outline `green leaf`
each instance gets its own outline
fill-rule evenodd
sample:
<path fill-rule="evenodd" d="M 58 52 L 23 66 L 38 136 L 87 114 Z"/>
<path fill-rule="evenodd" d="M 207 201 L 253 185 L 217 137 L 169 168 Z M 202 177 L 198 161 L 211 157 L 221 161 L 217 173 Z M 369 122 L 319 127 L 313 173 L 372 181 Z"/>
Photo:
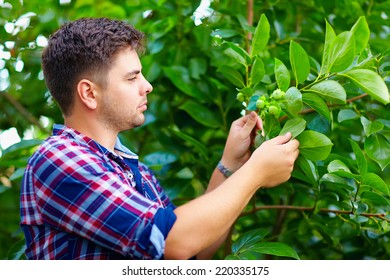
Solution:
<path fill-rule="evenodd" d="M 327 105 L 323 99 L 317 95 L 313 93 L 308 92 L 303 94 L 302 97 L 303 102 L 309 106 L 314 110 L 324 117 L 328 120 L 330 121 L 330 113 L 329 109 Z"/>
<path fill-rule="evenodd" d="M 251 59 L 248 53 L 244 49 L 237 45 L 233 43 L 229 42 L 224 42 L 229 46 L 224 52 L 224 53 L 235 60 L 235 62 L 239 63 L 245 66 L 245 67 L 251 64 Z"/>
<path fill-rule="evenodd" d="M 254 95 L 250 97 L 248 104 L 246 109 L 250 111 L 254 111 L 257 110 L 256 103 L 259 98 L 259 96 L 258 95 Z"/>
<path fill-rule="evenodd" d="M 336 36 L 331 47 L 329 60 L 330 72 L 340 72 L 346 70 L 352 63 L 354 59 L 355 55 L 355 43 L 353 35 L 351 31 L 346 31 Z"/>
<path fill-rule="evenodd" d="M 354 36 L 355 40 L 355 50 L 357 54 L 361 53 L 366 47 L 369 41 L 370 35 L 370 30 L 366 20 L 364 16 L 361 16 L 354 25 L 351 30 Z"/>
<path fill-rule="evenodd" d="M 367 202 L 373 205 L 380 206 L 386 206 L 390 205 L 390 204 L 389 200 L 388 200 L 382 196 L 374 192 L 368 191 L 364 191 L 360 196 L 361 200 L 365 202 Z"/>
<path fill-rule="evenodd" d="M 265 74 L 265 67 L 262 59 L 258 56 L 257 55 L 252 66 L 251 71 L 251 84 L 258 84 L 263 78 Z"/>
<path fill-rule="evenodd" d="M 339 123 L 343 122 L 344 121 L 357 119 L 359 116 L 354 110 L 350 109 L 343 109 L 339 111 L 338 117 L 337 119 Z"/>
<path fill-rule="evenodd" d="M 287 120 L 279 134 L 279 135 L 283 135 L 287 133 L 287 132 L 291 132 L 292 133 L 292 137 L 295 138 L 301 133 L 305 130 L 306 126 L 306 121 L 302 118 L 293 118 L 295 119 L 291 119 Z"/>
<path fill-rule="evenodd" d="M 259 22 L 257 26 L 253 37 L 250 56 L 253 58 L 259 54 L 267 45 L 270 37 L 270 25 L 267 18 L 263 13 L 260 18 Z"/>
<path fill-rule="evenodd" d="M 300 259 L 297 253 L 294 249 L 287 245 L 283 243 L 275 242 L 262 242 L 252 246 L 249 250 L 252 251 L 259 253 L 278 256 L 284 257 L 288 257 L 296 259 Z"/>
<path fill-rule="evenodd" d="M 233 83 L 236 87 L 241 88 L 245 87 L 244 81 L 243 77 L 240 72 L 235 69 L 231 67 L 226 65 L 223 65 L 219 67 L 217 71 L 223 74 L 229 81 Z"/>
<path fill-rule="evenodd" d="M 343 74 L 338 74 L 346 77 L 349 79 L 374 99 L 386 105 L 390 102 L 390 96 L 386 85 L 382 78 L 375 72 L 371 70 L 367 69 L 355 69 Z"/>
<path fill-rule="evenodd" d="M 287 101 L 287 109 L 290 113 L 294 115 L 298 114 L 302 110 L 303 106 L 302 99 L 302 95 L 300 91 L 295 87 L 292 87 L 288 89 L 285 95 L 286 103 Z"/>
<path fill-rule="evenodd" d="M 323 54 L 322 59 L 322 63 L 321 67 L 320 76 L 324 74 L 329 73 L 330 68 L 329 63 L 329 61 L 331 53 L 331 46 L 334 41 L 336 37 L 336 33 L 334 31 L 332 26 L 325 19 L 326 25 L 326 30 L 324 46 Z"/>
<path fill-rule="evenodd" d="M 363 153 L 358 144 L 351 139 L 349 139 L 350 142 L 354 153 L 356 157 L 357 162 L 360 174 L 364 176 L 367 172 L 367 161 Z"/>
<path fill-rule="evenodd" d="M 384 128 L 384 124 L 381 122 L 377 120 L 373 122 L 369 121 L 369 120 L 362 116 L 361 118 L 361 122 L 363 126 L 366 136 L 370 136 L 372 134 L 382 130 Z"/>
<path fill-rule="evenodd" d="M 344 89 L 338 82 L 331 80 L 326 80 L 312 86 L 308 91 L 309 91 L 316 94 L 321 96 L 321 97 L 327 101 L 329 101 L 338 104 L 345 104 L 346 102 L 346 93 Z"/>
<path fill-rule="evenodd" d="M 19 142 L 12 145 L 3 151 L 2 150 L 2 155 L 0 159 L 2 161 L 6 159 L 8 159 L 15 156 L 20 157 L 20 156 L 23 151 L 31 149 L 41 144 L 43 140 L 34 139 L 30 139 L 32 140 L 22 140 Z"/>
<path fill-rule="evenodd" d="M 268 138 L 269 139 L 273 138 L 279 134 L 281 127 L 280 129 L 280 124 L 277 118 L 274 116 L 270 114 L 266 114 L 265 118 L 263 122 L 263 126 L 265 133 L 265 134 Z"/>
<path fill-rule="evenodd" d="M 369 157 L 373 160 L 378 163 L 383 171 L 390 162 L 390 143 L 389 139 L 382 135 L 375 133 L 368 137 L 364 143 L 364 148 L 368 157 Z"/>
<path fill-rule="evenodd" d="M 289 53 L 291 66 L 295 77 L 296 83 L 296 85 L 300 84 L 306 80 L 310 72 L 310 63 L 309 58 L 305 50 L 297 43 L 291 40 L 290 43 Z"/>
<path fill-rule="evenodd" d="M 230 38 L 241 34 L 236 30 L 230 29 L 217 29 L 219 30 L 212 31 L 211 36 L 218 36 L 224 38 Z"/>
<path fill-rule="evenodd" d="M 237 254 L 251 246 L 256 243 L 257 243 L 262 240 L 265 236 L 269 234 L 269 230 L 263 229 L 257 229 L 246 232 L 242 235 L 233 243 L 232 248 L 232 253 Z"/>
<path fill-rule="evenodd" d="M 178 160 L 178 158 L 175 154 L 167 152 L 159 151 L 146 155 L 143 159 L 143 161 L 146 165 L 151 166 L 160 166 L 167 165 L 174 162 Z"/>
<path fill-rule="evenodd" d="M 225 258 L 225 260 L 241 260 L 238 256 L 230 254 L 231 255 L 227 255 Z"/>
<path fill-rule="evenodd" d="M 297 160 L 296 161 L 297 165 L 302 171 L 304 175 L 304 177 L 302 178 L 298 178 L 304 181 L 309 183 L 314 186 L 318 186 L 318 176 L 317 172 L 316 167 L 313 163 L 302 156 L 298 156 Z M 295 170 L 297 168 L 294 168 L 294 172 Z"/>
<path fill-rule="evenodd" d="M 308 130 L 301 133 L 297 138 L 300 143 L 299 149 L 301 155 L 310 160 L 315 161 L 323 160 L 327 158 L 331 151 L 333 144 L 329 138 L 323 134 L 312 130 Z"/>
<path fill-rule="evenodd" d="M 390 188 L 383 180 L 383 179 L 376 174 L 374 173 L 367 173 L 363 178 L 362 185 L 361 183 L 361 188 L 366 187 L 368 187 L 378 191 L 384 194 L 389 195 L 390 195 Z"/>
<path fill-rule="evenodd" d="M 350 169 L 340 160 L 332 160 L 328 165 L 327 169 L 329 173 L 333 173 L 341 170 L 346 172 L 351 173 Z"/>
<path fill-rule="evenodd" d="M 25 168 L 18 168 L 9 178 L 10 181 L 15 181 L 19 179 L 22 179 L 24 175 Z"/>
<path fill-rule="evenodd" d="M 163 69 L 164 73 L 171 81 L 176 87 L 184 93 L 199 100 L 207 100 L 208 98 L 207 94 L 202 92 L 196 87 L 191 82 L 189 75 L 188 69 L 185 68 L 181 66 L 174 66 L 170 67 L 164 67 Z"/>
<path fill-rule="evenodd" d="M 275 65 L 274 69 L 275 73 L 275 78 L 278 86 L 282 91 L 286 91 L 289 88 L 290 84 L 290 75 L 289 71 L 282 61 L 278 60 L 280 59 L 275 58 Z"/>
<path fill-rule="evenodd" d="M 178 137 L 184 140 L 190 145 L 194 147 L 198 152 L 206 158 L 207 158 L 208 152 L 208 148 L 202 143 L 189 135 L 184 133 L 185 132 L 179 131 L 176 127 L 176 129 L 173 128 L 169 130 Z"/>
<path fill-rule="evenodd" d="M 6 191 L 11 189 L 11 187 L 3 186 L 5 185 L 0 185 L 0 194 Z"/>
<path fill-rule="evenodd" d="M 199 58 L 191 58 L 189 62 L 190 74 L 191 72 L 191 77 L 198 80 L 201 78 L 200 76 L 205 74 L 207 69 L 207 63 L 205 59 Z"/>
<path fill-rule="evenodd" d="M 220 121 L 218 120 L 220 119 L 218 115 L 203 105 L 192 100 L 190 100 L 186 102 L 179 108 L 187 112 L 193 119 L 202 124 L 205 126 L 213 128 L 220 128 L 222 125 Z"/>

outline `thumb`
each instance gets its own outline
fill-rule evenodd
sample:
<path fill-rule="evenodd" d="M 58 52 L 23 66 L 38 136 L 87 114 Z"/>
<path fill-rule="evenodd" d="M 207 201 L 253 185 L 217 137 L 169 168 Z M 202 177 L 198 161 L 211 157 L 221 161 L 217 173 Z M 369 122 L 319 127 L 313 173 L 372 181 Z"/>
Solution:
<path fill-rule="evenodd" d="M 243 132 L 248 135 L 250 135 L 257 122 L 257 114 L 253 111 L 245 117 L 247 118 L 247 119 L 245 124 L 243 128 Z"/>
<path fill-rule="evenodd" d="M 291 132 L 289 132 L 283 135 L 278 136 L 272 139 L 273 142 L 278 145 L 281 145 L 286 143 L 289 142 L 292 137 L 292 136 Z"/>

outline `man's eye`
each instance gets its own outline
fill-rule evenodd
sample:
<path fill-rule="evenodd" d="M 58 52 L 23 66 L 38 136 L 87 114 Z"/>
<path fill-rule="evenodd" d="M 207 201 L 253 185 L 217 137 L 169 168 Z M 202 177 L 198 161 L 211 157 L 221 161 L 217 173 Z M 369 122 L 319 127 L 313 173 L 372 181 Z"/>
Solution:
<path fill-rule="evenodd" d="M 135 77 L 131 77 L 133 78 L 128 78 L 128 81 L 133 81 L 137 78 Z"/>

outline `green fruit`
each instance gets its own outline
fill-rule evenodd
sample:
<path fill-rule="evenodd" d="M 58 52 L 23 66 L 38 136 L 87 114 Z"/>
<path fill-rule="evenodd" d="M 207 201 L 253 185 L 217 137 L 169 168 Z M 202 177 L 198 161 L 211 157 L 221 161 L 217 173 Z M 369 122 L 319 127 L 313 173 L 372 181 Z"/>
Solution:
<path fill-rule="evenodd" d="M 280 110 L 277 106 L 273 105 L 271 105 L 268 109 L 270 114 L 275 115 L 273 116 L 278 116 L 280 112 Z"/>
<path fill-rule="evenodd" d="M 279 100 L 283 98 L 285 94 L 284 92 L 279 89 L 277 89 L 271 94 L 271 98 L 276 99 L 274 100 Z"/>
<path fill-rule="evenodd" d="M 236 98 L 239 102 L 243 102 L 245 99 L 244 94 L 240 92 L 239 92 L 236 97 Z"/>
<path fill-rule="evenodd" d="M 265 101 L 261 99 L 259 99 L 258 101 L 257 99 L 256 106 L 258 109 L 263 109 L 265 106 Z"/>

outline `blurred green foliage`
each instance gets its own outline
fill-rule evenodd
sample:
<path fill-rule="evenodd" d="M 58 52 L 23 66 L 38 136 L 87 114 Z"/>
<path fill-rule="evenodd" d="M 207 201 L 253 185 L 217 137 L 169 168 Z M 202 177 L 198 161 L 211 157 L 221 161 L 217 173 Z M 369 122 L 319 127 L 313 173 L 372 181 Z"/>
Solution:
<path fill-rule="evenodd" d="M 267 85 L 274 87 L 274 57 L 288 65 L 290 41 L 298 42 L 314 60 L 321 62 L 327 20 L 337 34 L 350 29 L 360 16 L 365 16 L 371 33 L 369 43 L 372 54 L 381 56 L 374 66 L 388 86 L 390 82 L 389 33 L 390 1 L 372 0 L 281 0 L 253 1 L 253 24 L 248 24 L 252 17 L 247 15 L 249 1 L 215 0 L 202 14 L 198 9 L 201 1 L 179 0 L 142 0 L 99 1 L 83 0 L 61 1 L 36 0 L 24 1 L 0 1 L 0 132 L 15 126 L 20 137 L 34 138 L 1 151 L 0 168 L 0 259 L 24 258 L 20 251 L 24 240 L 19 228 L 19 188 L 24 167 L 35 146 L 50 133 L 52 124 L 62 122 L 61 114 L 46 89 L 40 66 L 40 53 L 49 35 L 65 22 L 82 17 L 108 17 L 126 20 L 148 35 L 147 52 L 142 58 L 144 74 L 155 87 L 150 97 L 146 125 L 121 134 L 124 143 L 138 153 L 143 161 L 153 168 L 172 200 L 179 205 L 202 193 L 207 185 L 209 178 L 221 155 L 230 123 L 242 114 L 243 106 L 236 100 L 237 88 L 218 70 L 221 66 L 232 65 L 232 58 L 226 52 L 229 47 L 225 40 L 247 49 L 251 43 L 249 33 L 253 33 L 262 13 L 266 16 L 270 24 L 270 39 L 265 49 L 259 54 L 263 61 Z M 357 201 L 350 195 L 356 193 L 356 180 L 334 174 L 324 178 L 331 168 L 344 168 L 340 161 L 356 174 L 360 170 L 354 159 L 362 156 L 348 139 L 353 139 L 360 149 L 367 163 L 367 170 L 373 174 L 366 183 L 379 182 L 377 175 L 389 189 L 390 181 L 389 166 L 382 168 L 368 156 L 382 149 L 385 153 L 384 161 L 389 158 L 390 107 L 365 96 L 343 106 L 329 106 L 329 120 L 315 111 L 305 114 L 307 128 L 326 134 L 334 144 L 328 158 L 314 163 L 299 162 L 303 176 L 296 175 L 288 182 L 277 188 L 259 191 L 235 225 L 228 243 L 220 250 L 214 258 L 246 258 L 253 259 L 274 258 L 329 259 L 390 259 L 389 224 L 389 195 L 367 194 L 365 203 Z M 350 85 L 347 98 L 354 98 L 362 94 Z M 310 180 L 308 175 L 313 169 L 317 172 Z M 368 213 L 380 214 L 384 216 L 360 215 Z M 289 205 L 272 209 L 271 205 Z M 341 212 L 352 209 L 354 214 Z"/>

